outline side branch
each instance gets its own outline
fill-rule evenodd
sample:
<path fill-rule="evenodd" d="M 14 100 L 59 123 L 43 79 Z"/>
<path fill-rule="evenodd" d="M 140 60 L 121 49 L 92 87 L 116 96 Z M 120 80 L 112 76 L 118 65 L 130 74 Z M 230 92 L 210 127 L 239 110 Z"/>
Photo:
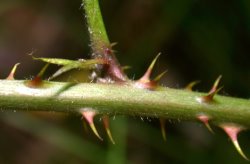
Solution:
<path fill-rule="evenodd" d="M 92 54 L 93 58 L 100 58 L 106 60 L 107 64 L 102 70 L 104 74 L 104 78 L 113 80 L 114 81 L 128 81 L 128 79 L 126 75 L 123 71 L 112 49 L 113 44 L 111 44 L 108 38 L 102 16 L 98 1 L 99 0 L 82 0 L 84 7 L 87 21 L 88 25 L 88 29 L 90 37 L 91 42 Z M 101 68 L 96 67 L 99 69 Z"/>
<path fill-rule="evenodd" d="M 100 51 L 102 48 L 103 50 L 103 46 L 109 46 L 110 42 L 107 35 L 106 30 L 104 25 L 102 16 L 99 5 L 98 0 L 82 0 L 85 11 L 86 16 L 88 25 L 88 29 L 91 41 L 91 44 L 93 51 Z"/>
<path fill-rule="evenodd" d="M 81 108 L 89 107 L 93 109 L 99 114 L 112 115 L 118 114 L 133 115 L 155 117 L 186 120 L 198 120 L 197 117 L 201 114 L 209 115 L 212 124 L 235 123 L 246 127 L 250 127 L 250 101 L 243 99 L 222 96 L 216 95 L 214 103 L 206 104 L 200 103 L 197 98 L 205 95 L 205 93 L 189 92 L 189 91 L 166 88 L 164 91 L 151 91 L 138 89 L 128 85 L 94 84 L 84 83 L 74 84 L 58 82 L 46 82 L 43 88 L 30 88 L 26 86 L 25 81 L 21 81 L 0 80 L 0 107 L 2 111 L 7 110 L 41 111 L 66 112 L 79 112 Z"/>

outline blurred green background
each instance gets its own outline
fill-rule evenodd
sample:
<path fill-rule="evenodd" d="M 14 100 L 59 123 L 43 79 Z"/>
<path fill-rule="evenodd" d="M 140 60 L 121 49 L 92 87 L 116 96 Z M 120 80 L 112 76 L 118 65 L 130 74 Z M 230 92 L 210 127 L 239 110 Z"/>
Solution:
<path fill-rule="evenodd" d="M 137 79 L 143 74 L 149 64 L 159 51 L 162 55 L 155 68 L 155 75 L 167 69 L 168 73 L 161 81 L 162 85 L 177 88 L 181 88 L 191 81 L 196 80 L 202 81 L 195 89 L 199 91 L 207 91 L 218 75 L 223 74 L 223 90 L 220 94 L 249 99 L 250 87 L 249 45 L 250 33 L 250 0 L 229 1 L 197 0 L 100 0 L 101 7 L 108 34 L 112 42 L 119 42 L 115 47 L 119 61 L 124 65 L 133 66 L 127 71 L 130 78 Z M 219 129 L 214 127 L 216 134 L 210 134 L 204 126 L 198 123 L 185 122 L 178 120 L 169 120 L 166 125 L 167 133 L 167 143 L 162 140 L 158 120 L 154 118 L 142 118 L 134 116 L 116 116 L 111 119 L 111 129 L 117 145 L 112 145 L 107 138 L 99 118 L 96 119 L 97 126 L 105 140 L 104 142 L 99 141 L 89 130 L 84 130 L 83 121 L 79 115 L 68 113 L 53 113 L 5 111 L 1 108 L 0 123 L 0 163 L 36 164 L 53 163 L 105 163 L 112 164 L 129 163 L 133 164 L 166 163 L 248 163 L 240 157 L 224 133 Z M 35 56 L 48 57 L 57 57 L 71 59 L 88 58 L 90 50 L 88 33 L 80 0 L 71 1 L 67 0 L 14 0 L 10 1 L 0 0 L 0 77 L 5 79 L 14 63 L 21 62 L 16 77 L 20 79 L 28 79 L 37 74 L 43 65 L 40 61 L 33 61 L 27 54 L 35 50 Z M 240 143 L 247 156 L 250 157 L 250 132 L 246 131 L 239 136 Z M 79 73 L 65 75 L 65 80 L 86 81 L 86 72 Z M 48 77 L 57 67 L 51 67 L 47 75 Z"/>

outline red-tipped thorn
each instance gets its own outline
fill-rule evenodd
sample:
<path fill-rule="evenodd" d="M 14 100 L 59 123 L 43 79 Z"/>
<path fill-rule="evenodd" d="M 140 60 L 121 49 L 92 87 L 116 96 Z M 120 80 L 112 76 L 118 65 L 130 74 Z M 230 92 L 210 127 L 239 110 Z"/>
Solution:
<path fill-rule="evenodd" d="M 214 97 L 223 87 L 218 88 L 219 83 L 222 77 L 221 74 L 216 80 L 213 85 L 211 89 L 208 94 L 199 98 L 198 99 L 199 102 L 203 102 L 208 103 L 213 102 L 213 99 Z"/>
<path fill-rule="evenodd" d="M 109 138 L 113 145 L 114 143 L 115 145 L 115 142 L 113 138 L 110 130 L 109 121 L 109 117 L 106 115 L 104 115 L 102 119 L 103 119 L 104 127 Z"/>
<path fill-rule="evenodd" d="M 145 73 L 139 80 L 141 82 L 146 83 L 151 81 L 150 78 L 150 77 L 152 73 L 153 68 L 156 62 L 160 55 L 160 53 L 158 53 L 158 54 L 151 63 L 149 67 Z"/>
<path fill-rule="evenodd" d="M 6 79 L 9 80 L 15 80 L 14 77 L 17 67 L 20 63 L 16 63 L 13 67 L 10 73 Z"/>
<path fill-rule="evenodd" d="M 152 73 L 153 68 L 156 62 L 160 55 L 160 52 L 154 59 L 151 63 L 149 67 L 145 73 L 140 79 L 136 81 L 135 86 L 139 88 L 152 90 L 156 89 L 157 85 L 157 83 L 160 79 L 166 72 L 166 71 L 157 76 L 154 80 L 151 80 L 150 77 Z"/>
<path fill-rule="evenodd" d="M 208 94 L 213 94 L 218 92 L 218 89 L 217 89 L 220 81 L 222 77 L 222 75 L 219 75 L 219 76 L 214 83 L 211 89 Z"/>
<path fill-rule="evenodd" d="M 197 81 L 190 82 L 185 88 L 185 90 L 192 91 L 193 91 L 193 87 L 199 83 L 201 82 L 197 80 Z"/>
<path fill-rule="evenodd" d="M 203 124 L 204 122 L 204 124 L 209 131 L 214 134 L 214 132 L 211 127 L 209 123 L 210 118 L 206 115 L 205 114 L 201 114 L 197 116 L 198 120 L 202 122 Z"/>
<path fill-rule="evenodd" d="M 86 120 L 94 134 L 101 140 L 103 140 L 100 136 L 97 130 L 96 129 L 95 125 L 94 124 L 94 118 L 96 114 L 96 112 L 92 111 L 80 110 L 82 111 L 80 111 L 82 115 Z"/>
<path fill-rule="evenodd" d="M 33 80 L 27 81 L 26 85 L 31 88 L 40 88 L 41 87 L 43 83 L 42 84 L 42 79 L 40 77 L 36 76 L 32 79 Z"/>
<path fill-rule="evenodd" d="M 245 155 L 241 149 L 239 144 L 238 141 L 237 137 L 239 133 L 240 132 L 244 129 L 243 128 L 239 126 L 232 124 L 224 124 L 226 125 L 221 125 L 221 127 L 227 134 L 231 140 L 234 146 L 240 155 L 245 159 L 249 161 L 249 160 L 246 155 Z"/>
<path fill-rule="evenodd" d="M 43 84 L 42 77 L 49 65 L 49 63 L 47 63 L 41 70 L 38 74 L 37 76 L 36 76 L 31 80 L 27 82 L 27 86 L 33 88 L 38 88 L 43 86 Z"/>
<path fill-rule="evenodd" d="M 166 142 L 166 130 L 165 129 L 166 119 L 162 118 L 159 119 L 160 123 L 161 130 L 162 136 L 164 141 Z"/>

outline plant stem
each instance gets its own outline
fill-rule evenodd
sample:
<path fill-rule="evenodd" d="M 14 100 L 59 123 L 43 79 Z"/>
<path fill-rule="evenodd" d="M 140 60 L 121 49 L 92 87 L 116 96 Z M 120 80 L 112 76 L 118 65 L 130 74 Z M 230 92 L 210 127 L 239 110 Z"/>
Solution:
<path fill-rule="evenodd" d="M 168 88 L 164 91 L 149 91 L 135 88 L 128 84 L 124 85 L 85 83 L 74 84 L 58 82 L 47 82 L 44 88 L 30 88 L 25 85 L 25 81 L 21 81 L 0 80 L 0 107 L 2 111 L 9 110 L 40 111 L 69 112 L 78 112 L 82 108 L 89 107 L 101 114 L 111 115 L 120 114 L 166 118 L 170 119 L 191 120 L 197 120 L 197 115 L 202 114 L 208 115 L 211 119 L 211 123 L 215 124 L 228 123 L 236 123 L 250 128 L 250 101 L 243 99 L 215 95 L 215 102 L 210 104 L 197 102 L 197 98 L 205 94 L 203 93 L 193 92 L 177 89 L 172 89 Z"/>
<path fill-rule="evenodd" d="M 100 9 L 99 5 L 98 0 L 84 0 L 82 1 L 85 9 L 85 12 L 88 24 L 88 29 L 91 41 L 91 46 L 94 52 L 98 52 L 102 51 L 103 47 L 103 46 L 107 46 L 110 44 L 106 31 Z"/>
<path fill-rule="evenodd" d="M 91 41 L 92 55 L 95 58 L 101 58 L 107 61 L 107 65 L 103 68 L 103 72 L 106 74 L 104 78 L 108 77 L 115 81 L 127 81 L 128 79 L 126 75 L 123 71 L 112 49 L 112 44 L 110 44 L 103 21 L 99 5 L 98 0 L 82 0 L 85 10 L 85 12 L 88 24 L 88 29 Z"/>

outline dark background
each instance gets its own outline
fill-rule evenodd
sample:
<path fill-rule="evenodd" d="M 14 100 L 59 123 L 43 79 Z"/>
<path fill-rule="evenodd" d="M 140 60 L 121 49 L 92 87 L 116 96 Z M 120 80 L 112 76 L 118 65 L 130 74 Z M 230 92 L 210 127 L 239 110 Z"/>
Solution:
<path fill-rule="evenodd" d="M 196 0 L 100 0 L 101 7 L 108 34 L 112 42 L 119 42 L 115 47 L 118 58 L 122 65 L 128 65 L 132 67 L 127 73 L 131 79 L 139 79 L 158 52 L 163 53 L 156 65 L 154 75 L 158 74 L 167 69 L 169 73 L 162 79 L 161 84 L 175 88 L 182 88 L 192 80 L 201 80 L 201 82 L 195 89 L 199 91 L 208 91 L 214 81 L 219 75 L 223 75 L 222 81 L 223 89 L 220 94 L 249 99 L 250 87 L 249 51 L 250 27 L 250 0 L 229 1 Z M 157 119 L 151 118 L 146 118 L 118 116 L 111 120 L 113 136 L 117 142 L 115 146 L 111 145 L 106 138 L 104 142 L 99 141 L 89 132 L 85 132 L 80 115 L 70 114 L 44 113 L 40 112 L 26 113 L 13 111 L 9 112 L 2 112 L 0 119 L 0 163 L 107 163 L 247 163 L 238 154 L 224 133 L 218 128 L 214 127 L 216 135 L 210 134 L 204 126 L 198 123 L 185 122 L 174 120 L 167 122 L 167 143 L 162 140 Z M 33 60 L 27 55 L 34 50 L 35 56 L 48 57 L 57 57 L 70 59 L 89 58 L 90 45 L 84 15 L 80 0 L 71 1 L 61 0 L 18 0 L 9 1 L 4 0 L 0 1 L 0 77 L 5 79 L 14 63 L 21 62 L 16 75 L 17 79 L 29 79 L 38 73 L 44 64 Z M 250 156 L 249 138 L 250 134 L 246 131 L 239 136 L 240 143 L 245 153 Z M 73 72 L 74 76 L 65 76 L 64 80 L 86 81 L 86 72 L 77 73 Z M 101 124 L 97 118 L 96 122 L 101 135 L 105 137 L 105 133 Z M 57 68 L 52 66 L 46 76 L 50 75 Z"/>

